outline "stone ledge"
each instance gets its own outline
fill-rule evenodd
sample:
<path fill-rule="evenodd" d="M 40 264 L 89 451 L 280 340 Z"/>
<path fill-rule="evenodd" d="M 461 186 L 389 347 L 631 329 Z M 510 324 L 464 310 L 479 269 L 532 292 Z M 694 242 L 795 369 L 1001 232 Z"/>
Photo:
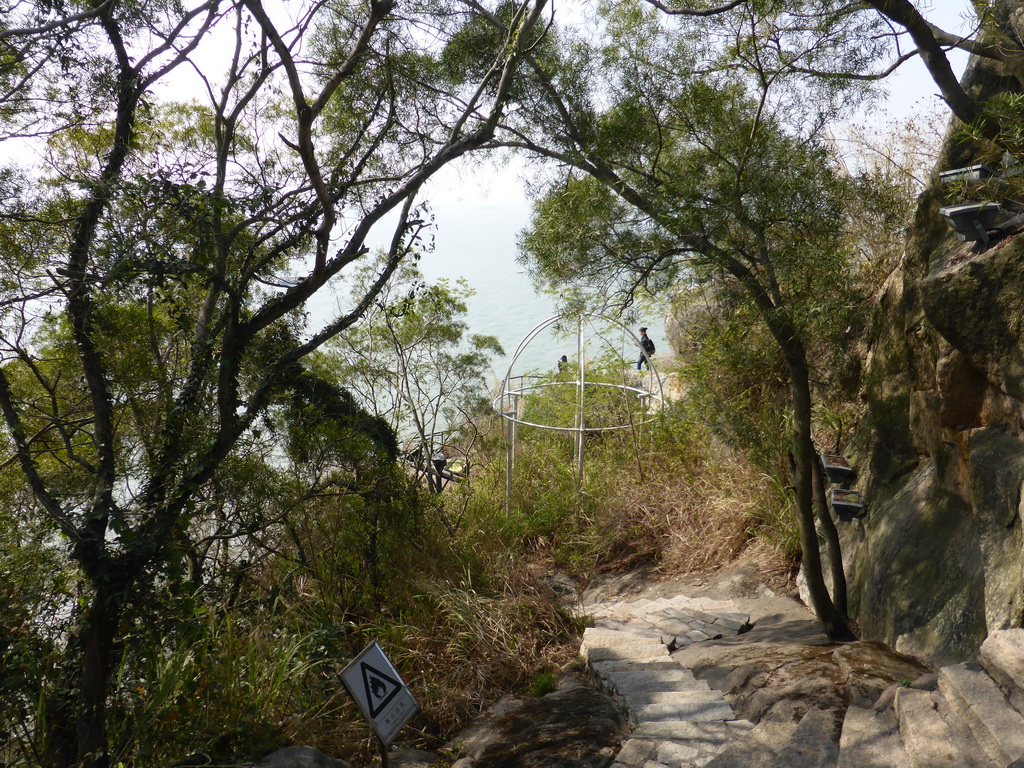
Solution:
<path fill-rule="evenodd" d="M 992 679 L 984 673 L 965 664 L 942 667 L 939 671 L 939 689 L 956 713 L 967 725 L 983 749 L 998 766 L 1007 766 L 1020 761 L 1024 765 L 1024 717 L 1008 706 L 1006 698 Z"/>
<path fill-rule="evenodd" d="M 954 733 L 939 712 L 931 692 L 904 688 L 897 691 L 895 701 L 896 712 L 900 728 L 901 737 L 908 759 L 908 765 L 914 768 L 973 768 L 968 759 L 954 743 Z"/>
<path fill-rule="evenodd" d="M 909 762 L 901 741 L 895 716 L 891 711 L 877 713 L 872 710 L 853 706 L 847 708 L 840 739 L 840 750 L 837 768 L 904 768 Z"/>
<path fill-rule="evenodd" d="M 993 630 L 980 648 L 979 659 L 988 673 L 1000 686 L 1007 695 L 1012 705 L 1020 712 L 1024 712 L 1024 629 Z"/>

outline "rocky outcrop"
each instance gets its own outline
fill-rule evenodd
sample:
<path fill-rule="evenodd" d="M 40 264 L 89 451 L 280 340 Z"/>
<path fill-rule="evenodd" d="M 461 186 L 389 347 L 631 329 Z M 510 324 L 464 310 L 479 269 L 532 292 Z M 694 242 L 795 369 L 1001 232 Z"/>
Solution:
<path fill-rule="evenodd" d="M 1018 226 L 986 246 L 958 240 L 937 211 L 952 202 L 951 191 L 935 181 L 921 198 L 902 261 L 878 298 L 865 368 L 867 416 L 847 453 L 861 469 L 856 488 L 864 494 L 868 516 L 843 528 L 844 559 L 848 574 L 850 608 L 865 636 L 938 663 L 971 661 L 990 632 L 1024 624 L 1024 539 L 1021 510 L 1024 481 L 1024 235 Z M 985 148 L 954 138 L 947 141 L 937 171 L 984 162 L 998 168 L 1000 163 Z M 1006 80 L 974 62 L 964 79 L 969 88 L 984 94 L 1006 89 Z M 983 191 L 993 199 L 1006 190 L 999 182 Z"/>
<path fill-rule="evenodd" d="M 854 457 L 864 470 L 860 482 L 870 511 L 866 520 L 845 530 L 844 543 L 850 581 L 851 610 L 868 636 L 887 642 L 899 650 L 944 662 L 971 659 L 991 630 L 1019 626 L 1024 618 L 1024 540 L 1021 524 L 1021 490 L 1024 485 L 1024 440 L 1022 436 L 1024 395 L 1024 237 L 1017 234 L 980 253 L 947 235 L 937 245 L 935 234 L 918 236 L 917 245 L 928 249 L 928 267 L 915 277 L 909 263 L 892 279 L 879 305 L 884 315 L 868 363 L 868 415 Z M 922 207 L 938 204 L 925 197 Z"/>
<path fill-rule="evenodd" d="M 994 631 L 981 647 L 980 662 L 949 665 L 931 673 L 919 662 L 876 642 L 830 643 L 806 610 L 794 601 L 769 595 L 726 601 L 700 596 L 642 594 L 596 601 L 584 606 L 594 626 L 586 631 L 580 651 L 595 680 L 616 698 L 633 727 L 615 758 L 612 768 L 936 768 L 1020 768 L 1024 763 L 1024 629 Z M 731 621 L 746 615 L 739 629 L 695 640 L 676 625 L 660 626 L 699 604 L 702 623 L 717 614 Z"/>
<path fill-rule="evenodd" d="M 626 730 L 622 714 L 610 698 L 567 675 L 562 680 L 558 690 L 538 698 L 509 698 L 504 700 L 482 720 L 462 733 L 447 745 L 446 751 L 462 755 L 453 768 L 607 768 L 619 748 Z"/>

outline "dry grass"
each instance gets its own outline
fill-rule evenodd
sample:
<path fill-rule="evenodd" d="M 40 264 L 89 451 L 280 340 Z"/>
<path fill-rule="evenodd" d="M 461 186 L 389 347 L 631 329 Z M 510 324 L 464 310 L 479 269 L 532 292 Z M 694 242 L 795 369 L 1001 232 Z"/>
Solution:
<path fill-rule="evenodd" d="M 769 516 L 765 511 L 783 506 L 772 483 L 750 463 L 723 447 L 707 445 L 700 454 L 687 457 L 649 457 L 645 483 L 621 483 L 601 518 L 609 548 L 597 566 L 602 570 L 624 570 L 642 562 L 655 563 L 665 575 L 713 572 L 731 563 L 742 554 L 754 556 L 769 573 L 788 573 L 791 569 L 791 559 L 777 542 L 756 535 Z"/>
<path fill-rule="evenodd" d="M 405 605 L 399 614 L 381 618 L 379 624 L 363 624 L 359 629 L 360 640 L 351 649 L 352 654 L 372 639 L 379 642 L 422 708 L 401 732 L 401 746 L 437 750 L 503 695 L 521 694 L 543 674 L 556 672 L 572 662 L 577 654 L 582 626 L 559 608 L 555 595 L 539 578 L 545 572 L 532 568 L 529 562 L 508 556 L 503 563 L 493 562 L 491 576 L 486 586 L 439 576 L 419 578 L 415 603 Z M 370 764 L 378 751 L 367 724 L 345 694 L 328 718 L 299 717 L 284 729 L 292 743 L 313 744 L 326 753 L 342 756 L 356 764 Z"/>
<path fill-rule="evenodd" d="M 408 683 L 419 698 L 423 712 L 411 725 L 419 731 L 418 745 L 435 748 L 475 718 L 501 695 L 523 691 L 543 673 L 556 671 L 573 661 L 578 652 L 580 626 L 559 607 L 552 591 L 541 583 L 524 563 L 508 563 L 499 573 L 501 582 L 497 592 L 492 587 L 485 592 L 468 585 L 455 586 L 442 582 L 425 585 L 424 611 L 414 625 L 407 626 L 402 650 L 398 652 L 398 664 L 409 673 Z"/>

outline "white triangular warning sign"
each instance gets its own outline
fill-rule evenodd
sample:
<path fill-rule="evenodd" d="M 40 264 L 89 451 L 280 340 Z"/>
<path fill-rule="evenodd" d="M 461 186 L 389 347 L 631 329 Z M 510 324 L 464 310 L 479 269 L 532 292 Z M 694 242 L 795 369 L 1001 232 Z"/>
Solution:
<path fill-rule="evenodd" d="M 402 683 L 376 668 L 364 662 L 360 662 L 360 668 L 366 699 L 368 703 L 371 718 L 377 717 L 384 708 L 402 689 Z"/>
<path fill-rule="evenodd" d="M 341 679 L 382 743 L 389 746 L 405 723 L 419 711 L 419 706 L 396 670 L 377 643 L 372 642 L 341 671 Z"/>

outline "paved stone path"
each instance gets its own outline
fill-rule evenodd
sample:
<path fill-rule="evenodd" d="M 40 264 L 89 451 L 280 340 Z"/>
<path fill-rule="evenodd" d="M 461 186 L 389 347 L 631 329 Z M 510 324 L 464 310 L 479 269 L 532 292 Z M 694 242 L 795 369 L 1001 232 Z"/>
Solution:
<path fill-rule="evenodd" d="M 753 729 L 753 723 L 737 719 L 725 697 L 671 658 L 670 653 L 689 644 L 736 634 L 748 627 L 749 615 L 739 612 L 732 602 L 680 595 L 669 598 L 626 600 L 591 605 L 585 610 L 596 625 L 585 630 L 581 652 L 598 684 L 618 699 L 634 729 L 631 736 L 623 745 L 612 768 L 686 768 L 705 765 L 741 735 Z"/>
<path fill-rule="evenodd" d="M 634 729 L 619 751 L 612 768 L 937 768 L 1024 768 L 1024 628 L 992 632 L 980 650 L 978 662 L 941 667 L 930 688 L 896 687 L 872 707 L 851 706 L 835 711 L 812 708 L 785 722 L 755 724 L 736 717 L 728 700 L 685 667 L 683 662 L 705 642 L 733 637 L 739 643 L 751 620 L 731 601 L 678 595 L 669 597 L 605 600 L 583 606 L 593 625 L 585 630 L 581 651 L 595 681 L 618 701 Z"/>

